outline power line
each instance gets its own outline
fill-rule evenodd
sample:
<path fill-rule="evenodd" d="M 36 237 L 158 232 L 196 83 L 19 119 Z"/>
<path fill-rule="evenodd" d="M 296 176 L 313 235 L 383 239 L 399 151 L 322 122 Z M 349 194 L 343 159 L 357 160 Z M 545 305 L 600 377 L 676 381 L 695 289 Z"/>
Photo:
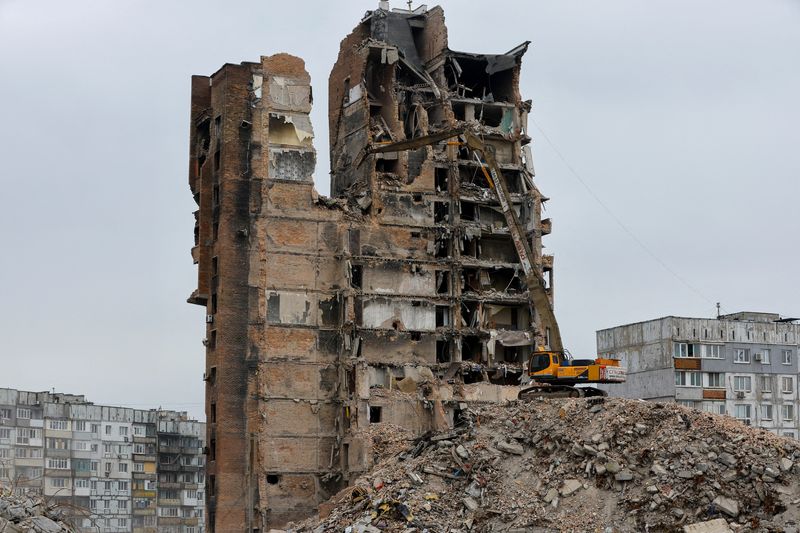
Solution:
<path fill-rule="evenodd" d="M 717 302 L 708 297 L 676 272 L 664 261 L 649 248 L 644 242 L 639 239 L 633 231 L 629 229 L 613 210 L 609 208 L 595 192 L 583 179 L 571 164 L 567 160 L 538 123 L 531 115 L 529 119 L 533 123 L 540 133 L 542 137 L 570 172 L 585 189 L 589 194 L 603 209 L 628 236 L 667 272 L 702 299 L 714 306 L 719 305 Z"/>

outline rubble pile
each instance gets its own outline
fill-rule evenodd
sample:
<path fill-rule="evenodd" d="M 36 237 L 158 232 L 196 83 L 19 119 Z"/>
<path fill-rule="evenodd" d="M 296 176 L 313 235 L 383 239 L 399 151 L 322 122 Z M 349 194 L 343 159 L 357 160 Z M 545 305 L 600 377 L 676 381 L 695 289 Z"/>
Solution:
<path fill-rule="evenodd" d="M 332 499 L 322 517 L 290 527 L 291 532 L 375 533 L 380 531 L 431 532 L 505 531 L 512 533 L 555 531 L 710 531 L 797 531 L 800 526 L 800 446 L 796 441 L 746 426 L 730 418 L 685 408 L 679 405 L 604 398 L 544 400 L 478 407 L 462 411 L 461 424 L 450 432 L 427 435 L 408 443 L 404 451 L 388 458 Z"/>
<path fill-rule="evenodd" d="M 0 486 L 0 533 L 20 533 L 25 532 L 48 533 L 73 533 L 74 529 L 64 523 L 64 508 L 57 504 L 49 504 L 39 496 L 26 495 L 20 496 L 4 493 Z"/>

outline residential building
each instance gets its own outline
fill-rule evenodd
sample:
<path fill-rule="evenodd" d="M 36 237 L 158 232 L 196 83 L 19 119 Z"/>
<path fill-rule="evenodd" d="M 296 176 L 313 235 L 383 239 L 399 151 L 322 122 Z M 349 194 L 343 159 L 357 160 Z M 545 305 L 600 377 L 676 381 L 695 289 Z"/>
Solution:
<path fill-rule="evenodd" d="M 546 280 L 550 299 L 553 294 L 553 256 L 543 254 L 542 237 L 550 233 L 551 222 L 541 216 L 545 198 L 535 184 L 527 119 L 532 105 L 520 96 L 519 77 L 527 42 L 500 55 L 450 51 L 442 8 L 390 9 L 369 11 L 342 44 L 328 84 L 332 198 L 322 197 L 314 190 L 310 79 L 300 58 L 281 53 L 241 64 L 226 64 L 213 75 L 192 77 L 189 185 L 196 203 L 193 257 L 198 266 L 198 285 L 188 301 L 204 307 L 206 359 L 209 530 L 217 532 L 265 531 L 313 514 L 318 506 L 371 465 L 370 441 L 363 430 L 373 423 L 393 423 L 417 433 L 450 426 L 469 403 L 514 399 L 534 341 L 545 336 L 529 301 L 517 249 L 480 154 L 459 143 L 457 135 L 408 150 L 375 154 L 370 148 L 469 126 L 478 132 L 501 167 L 496 182 L 506 184 L 511 196 L 506 210 L 515 212 L 532 252 L 531 263 Z"/>
<path fill-rule="evenodd" d="M 65 506 L 79 531 L 113 533 L 200 533 L 204 531 L 204 447 L 205 424 L 189 419 L 184 411 L 147 410 L 95 405 L 82 396 L 45 392 L 31 392 L 0 388 L 0 487 L 20 493 L 37 493 Z M 175 500 L 158 498 L 160 476 L 165 478 L 163 490 L 175 496 Z M 182 443 L 177 449 L 158 447 L 158 441 Z M 177 474 L 181 482 L 170 483 Z"/>
<path fill-rule="evenodd" d="M 597 331 L 598 356 L 621 360 L 629 373 L 625 384 L 604 386 L 610 395 L 659 401 L 674 401 L 690 407 L 734 417 L 747 424 L 763 428 L 780 435 L 796 438 L 800 437 L 800 419 L 798 415 L 798 347 L 800 327 L 793 319 L 770 313 L 741 312 L 722 316 L 715 319 L 668 317 Z"/>

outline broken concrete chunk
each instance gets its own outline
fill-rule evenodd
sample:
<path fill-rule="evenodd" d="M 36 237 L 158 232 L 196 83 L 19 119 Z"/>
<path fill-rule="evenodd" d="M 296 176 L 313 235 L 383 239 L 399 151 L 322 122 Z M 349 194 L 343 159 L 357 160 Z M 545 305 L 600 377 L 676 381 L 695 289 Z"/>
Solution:
<path fill-rule="evenodd" d="M 632 471 L 628 469 L 624 469 L 615 475 L 615 480 L 618 481 L 624 482 L 625 481 L 631 481 L 634 477 L 634 475 Z"/>
<path fill-rule="evenodd" d="M 558 497 L 558 490 L 554 488 L 550 488 L 543 498 L 546 503 L 550 503 Z"/>
<path fill-rule="evenodd" d="M 737 501 L 720 495 L 715 498 L 712 503 L 717 509 L 731 517 L 736 518 L 739 514 L 739 505 Z"/>
<path fill-rule="evenodd" d="M 683 533 L 733 533 L 733 530 L 728 525 L 727 520 L 720 518 L 713 520 L 695 523 L 683 527 Z"/>
<path fill-rule="evenodd" d="M 722 463 L 730 467 L 736 466 L 737 462 L 736 458 L 731 454 L 727 452 L 724 452 L 719 455 L 717 460 Z"/>
<path fill-rule="evenodd" d="M 614 474 L 618 473 L 620 472 L 622 468 L 620 464 L 616 461 L 612 461 L 605 462 L 605 468 L 609 473 Z"/>
<path fill-rule="evenodd" d="M 497 445 L 497 449 L 498 449 L 507 453 L 517 455 L 521 455 L 524 453 L 524 449 L 522 445 L 515 442 L 500 441 Z"/>
<path fill-rule="evenodd" d="M 780 469 L 785 472 L 791 470 L 793 466 L 793 461 L 785 457 L 780 460 Z"/>
<path fill-rule="evenodd" d="M 473 498 L 468 496 L 463 499 L 464 506 L 469 510 L 474 512 L 474 511 L 478 510 L 480 506 L 479 503 Z"/>
<path fill-rule="evenodd" d="M 563 483 L 560 493 L 563 496 L 568 496 L 572 494 L 581 488 L 582 488 L 582 482 L 576 479 L 566 479 Z"/>

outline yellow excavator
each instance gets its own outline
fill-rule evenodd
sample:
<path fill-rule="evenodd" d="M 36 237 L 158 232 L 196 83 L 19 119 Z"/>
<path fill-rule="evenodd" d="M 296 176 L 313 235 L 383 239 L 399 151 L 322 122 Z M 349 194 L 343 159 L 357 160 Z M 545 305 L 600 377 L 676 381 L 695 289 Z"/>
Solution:
<path fill-rule="evenodd" d="M 538 326 L 534 342 L 536 349 L 527 360 L 527 376 L 529 380 L 519 394 L 519 399 L 525 400 L 535 397 L 556 397 L 606 396 L 605 391 L 592 387 L 575 387 L 581 384 L 620 383 L 625 381 L 626 373 L 617 360 L 605 359 L 574 359 L 564 350 L 558 325 L 542 274 L 532 263 L 530 246 L 513 208 L 507 183 L 496 162 L 493 146 L 486 143 L 468 126 L 402 141 L 373 143 L 366 148 L 366 154 L 412 150 L 456 138 L 460 139 L 456 144 L 468 147 L 477 161 L 491 189 L 496 193 L 525 276 L 531 317 L 538 317 Z"/>

